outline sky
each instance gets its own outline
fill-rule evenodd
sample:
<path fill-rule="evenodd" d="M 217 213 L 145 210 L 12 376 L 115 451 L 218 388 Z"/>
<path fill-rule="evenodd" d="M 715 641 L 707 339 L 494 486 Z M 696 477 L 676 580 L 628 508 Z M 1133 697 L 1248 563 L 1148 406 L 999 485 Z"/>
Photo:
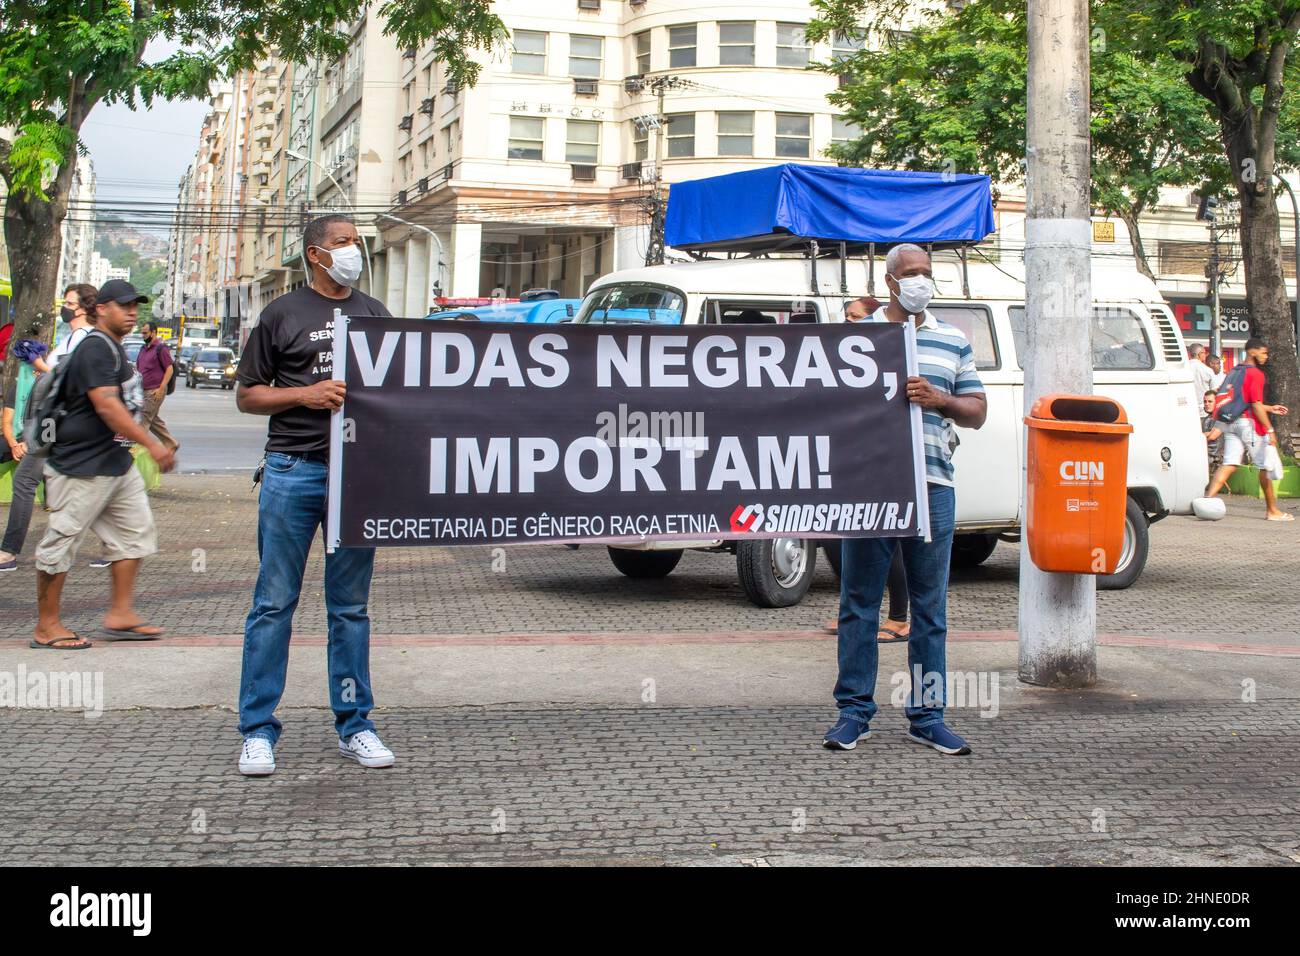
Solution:
<path fill-rule="evenodd" d="M 89 150 L 97 179 L 96 202 L 107 205 L 126 199 L 175 204 L 178 182 L 194 156 L 203 118 L 208 110 L 205 99 L 169 102 L 155 101 L 152 108 L 133 111 L 123 104 L 107 105 L 100 103 L 94 107 L 82 127 L 82 139 Z M 168 55 L 176 45 L 156 41 L 147 48 L 146 58 L 153 61 Z"/>

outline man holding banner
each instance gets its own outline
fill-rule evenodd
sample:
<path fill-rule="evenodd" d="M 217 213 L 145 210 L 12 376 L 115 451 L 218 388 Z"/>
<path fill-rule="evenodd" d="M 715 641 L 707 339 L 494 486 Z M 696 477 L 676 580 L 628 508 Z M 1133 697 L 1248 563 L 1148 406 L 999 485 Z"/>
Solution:
<path fill-rule="evenodd" d="M 969 754 L 969 745 L 944 725 L 943 717 L 946 682 L 946 601 L 955 512 L 954 476 L 951 455 L 957 441 L 953 426 L 981 428 L 988 408 L 970 344 L 959 330 L 937 320 L 926 308 L 934 292 L 929 254 L 914 244 L 901 244 L 891 249 L 886 259 L 890 303 L 876 312 L 869 321 L 914 322 L 919 375 L 907 378 L 906 398 L 922 409 L 925 467 L 929 503 L 930 531 L 928 538 L 910 537 L 899 540 L 913 614 L 907 654 L 913 688 L 905 711 L 911 724 L 907 739 L 947 754 Z M 889 538 L 855 537 L 843 541 L 838 639 L 839 676 L 834 693 L 841 717 L 822 739 L 826 748 L 850 750 L 870 735 L 869 722 L 878 710 L 874 697 L 878 666 L 877 630 L 880 605 L 896 543 Z"/>
<path fill-rule="evenodd" d="M 302 245 L 311 275 L 309 284 L 280 297 L 264 309 L 249 338 L 238 368 L 236 401 L 241 412 L 270 416 L 258 517 L 259 574 L 246 627 L 239 701 L 242 748 L 238 769 L 247 776 L 265 776 L 275 772 L 274 748 L 283 727 L 274 714 L 285 687 L 293 615 L 298 603 L 308 553 L 326 514 L 330 416 L 342 406 L 346 385 L 333 379 L 334 310 L 351 315 L 390 316 L 383 304 L 351 287 L 361 273 L 362 253 L 357 229 L 346 217 L 331 214 L 308 223 Z M 367 767 L 390 767 L 396 758 L 378 737 L 368 715 L 373 706 L 369 670 L 370 623 L 367 610 L 374 555 L 373 547 L 335 549 L 325 557 L 324 591 L 328 614 L 329 697 L 340 739 L 339 753 Z"/>

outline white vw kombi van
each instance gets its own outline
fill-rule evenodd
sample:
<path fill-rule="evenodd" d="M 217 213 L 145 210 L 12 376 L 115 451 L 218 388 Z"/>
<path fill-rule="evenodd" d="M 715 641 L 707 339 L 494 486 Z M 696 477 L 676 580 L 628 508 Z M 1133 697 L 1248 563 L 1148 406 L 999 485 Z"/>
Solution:
<path fill-rule="evenodd" d="M 1203 494 L 1208 479 L 1206 450 L 1182 336 L 1156 285 L 1129 267 L 1094 266 L 1092 349 L 1096 393 L 1119 401 L 1135 428 L 1130 441 L 1124 549 L 1116 572 L 1099 580 L 1102 588 L 1127 588 L 1139 578 L 1148 556 L 1148 525 L 1170 514 L 1191 514 L 1191 500 Z M 962 272 L 954 253 L 935 252 L 933 262 L 937 294 L 929 309 L 940 319 L 961 329 L 971 342 L 988 398 L 988 418 L 982 430 L 956 429 L 961 443 L 955 451 L 957 526 L 952 558 L 954 565 L 975 566 L 989 557 L 998 541 L 1018 541 L 1021 524 L 1025 458 L 1023 370 L 1025 307 L 1022 263 L 969 266 L 969 296 L 963 294 Z M 697 261 L 625 270 L 595 280 L 574 321 L 583 323 L 624 322 L 751 324 L 842 321 L 845 302 L 868 293 L 868 261 L 774 257 Z M 759 606 L 778 607 L 798 604 L 810 586 L 819 542 L 810 538 L 740 541 L 713 540 L 653 542 L 609 548 L 615 567 L 631 577 L 660 577 L 672 572 L 685 548 L 735 553 L 740 581 L 749 597 Z M 881 302 L 887 301 L 883 260 L 875 259 L 872 289 Z M 824 542 L 827 559 L 839 571 L 838 542 Z"/>

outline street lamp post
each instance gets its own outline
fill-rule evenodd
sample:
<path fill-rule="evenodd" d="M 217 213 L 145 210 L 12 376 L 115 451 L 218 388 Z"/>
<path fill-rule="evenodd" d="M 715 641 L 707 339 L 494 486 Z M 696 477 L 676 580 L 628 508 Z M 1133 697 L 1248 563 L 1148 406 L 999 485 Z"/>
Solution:
<path fill-rule="evenodd" d="M 348 197 L 346 192 L 336 179 L 324 166 L 314 159 L 296 150 L 286 148 L 285 155 L 291 158 L 310 163 L 318 169 L 334 186 L 349 210 L 356 216 L 356 208 Z M 359 234 L 361 239 L 366 262 L 366 269 L 372 287 L 371 292 L 375 291 L 373 287 L 374 277 L 370 254 L 365 236 Z M 305 261 L 305 248 L 303 248 L 303 256 Z"/>
<path fill-rule="evenodd" d="M 427 227 L 387 213 L 379 213 L 375 218 L 385 218 L 421 231 L 429 235 L 436 245 L 438 257 L 437 266 L 439 273 L 434 285 L 435 297 L 442 292 L 441 281 L 442 270 L 447 266 L 444 260 L 445 250 L 440 239 L 433 230 Z"/>

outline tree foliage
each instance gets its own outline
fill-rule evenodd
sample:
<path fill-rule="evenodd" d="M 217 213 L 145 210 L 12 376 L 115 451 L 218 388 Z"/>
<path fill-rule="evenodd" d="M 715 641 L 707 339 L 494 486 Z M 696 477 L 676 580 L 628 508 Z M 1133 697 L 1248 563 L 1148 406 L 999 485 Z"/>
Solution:
<path fill-rule="evenodd" d="M 863 30 L 878 40 L 851 58 L 821 65 L 824 70 L 849 75 L 850 81 L 830 96 L 865 133 L 861 138 L 835 147 L 833 155 L 853 164 L 983 172 L 1006 184 L 1024 180 L 1027 49 L 1024 0 L 974 0 L 957 12 L 931 10 L 918 16 L 907 31 L 892 30 L 900 5 L 886 0 L 821 0 L 819 20 L 810 32 L 819 39 L 833 30 Z M 1220 187 L 1231 177 L 1216 123 L 1202 98 L 1187 81 L 1187 65 L 1172 55 L 1160 57 L 1132 44 L 1133 22 L 1121 15 L 1122 29 L 1106 29 L 1121 5 L 1094 3 L 1099 16 L 1091 36 L 1092 203 L 1098 208 L 1121 217 L 1128 225 L 1139 267 L 1149 273 L 1137 219 L 1158 200 L 1161 187 Z M 1300 158 L 1294 123 L 1280 141 L 1285 160 L 1293 166 Z"/>
<path fill-rule="evenodd" d="M 14 130 L 12 145 L 0 152 L 0 170 L 12 192 L 45 196 L 57 168 L 70 162 L 78 143 L 78 132 L 91 109 L 100 102 L 150 106 L 156 99 L 205 98 L 214 82 L 275 55 L 297 63 L 336 57 L 346 50 L 350 37 L 347 27 L 371 6 L 366 0 L 133 0 L 32 0 L 6 4 L 0 19 L 0 125 Z M 479 68 L 472 51 L 489 48 L 504 37 L 504 26 L 490 10 L 490 0 L 385 0 L 376 9 L 385 30 L 403 46 L 418 46 L 430 40 L 452 79 L 469 84 L 477 78 Z M 144 59 L 148 42 L 164 38 L 180 49 L 155 63 Z"/>

